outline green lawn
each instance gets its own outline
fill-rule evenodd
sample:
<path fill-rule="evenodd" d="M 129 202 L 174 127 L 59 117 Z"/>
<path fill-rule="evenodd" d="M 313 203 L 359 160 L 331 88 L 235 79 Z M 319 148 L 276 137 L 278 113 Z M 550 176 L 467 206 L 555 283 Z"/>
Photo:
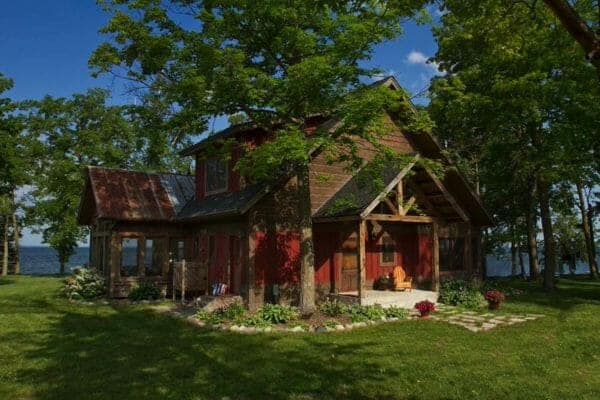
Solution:
<path fill-rule="evenodd" d="M 60 278 L 11 277 L 0 280 L 0 399 L 157 399 L 274 398 L 307 399 L 335 398 L 480 399 L 600 399 L 600 284 L 582 280 L 561 280 L 558 294 L 547 296 L 528 284 L 518 283 L 527 293 L 505 303 L 505 311 L 546 314 L 542 319 L 474 334 L 460 327 L 433 321 L 405 321 L 339 333 L 313 334 L 268 334 L 246 335 L 198 330 L 181 321 L 149 311 L 145 306 L 73 305 L 59 296 Z"/>

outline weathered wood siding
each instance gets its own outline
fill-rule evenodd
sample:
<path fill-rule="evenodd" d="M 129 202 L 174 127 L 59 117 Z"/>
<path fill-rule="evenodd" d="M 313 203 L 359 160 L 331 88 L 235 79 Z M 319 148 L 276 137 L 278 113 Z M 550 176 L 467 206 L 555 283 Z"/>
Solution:
<path fill-rule="evenodd" d="M 352 177 L 352 173 L 346 169 L 346 165 L 342 163 L 338 163 L 328 164 L 326 156 L 323 152 L 318 152 L 311 161 L 309 166 L 311 201 L 311 208 L 313 213 L 317 210 L 349 181 Z M 389 129 L 390 133 L 380 138 L 380 143 L 390 147 L 401 154 L 408 154 L 416 151 L 408 136 L 403 133 L 396 125 L 386 113 L 386 125 Z M 377 153 L 372 144 L 364 140 L 358 140 L 359 152 L 360 157 L 367 161 L 373 159 Z"/>

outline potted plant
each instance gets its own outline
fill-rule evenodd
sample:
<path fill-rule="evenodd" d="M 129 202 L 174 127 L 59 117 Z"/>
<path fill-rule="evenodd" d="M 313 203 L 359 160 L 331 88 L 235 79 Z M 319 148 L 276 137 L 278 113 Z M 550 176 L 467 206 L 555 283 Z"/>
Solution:
<path fill-rule="evenodd" d="M 389 276 L 387 275 L 381 275 L 374 281 L 374 285 L 373 285 L 375 290 L 388 290 L 392 284 Z"/>
<path fill-rule="evenodd" d="M 421 318 L 427 318 L 431 312 L 435 311 L 435 304 L 427 300 L 425 300 L 419 302 L 415 304 L 415 308 L 420 312 Z"/>
<path fill-rule="evenodd" d="M 505 301 L 505 296 L 500 292 L 496 290 L 490 290 L 485 293 L 485 298 L 488 302 L 488 306 L 490 310 L 497 310 L 502 302 Z"/>

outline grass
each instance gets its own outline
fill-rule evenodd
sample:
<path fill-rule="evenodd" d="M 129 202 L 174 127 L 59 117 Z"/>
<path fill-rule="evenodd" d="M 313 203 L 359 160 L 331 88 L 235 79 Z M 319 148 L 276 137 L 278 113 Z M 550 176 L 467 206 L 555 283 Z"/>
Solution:
<path fill-rule="evenodd" d="M 147 306 L 85 305 L 71 304 L 59 296 L 60 279 L 55 277 L 9 277 L 0 280 L 0 398 L 13 399 L 147 399 L 241 399 L 264 398 L 302 399 L 340 398 L 473 399 L 597 399 L 600 392 L 600 283 L 581 280 L 561 280 L 557 294 L 546 295 L 529 283 L 513 283 L 528 292 L 503 303 L 505 312 L 546 314 L 545 318 L 516 325 L 500 327 L 487 332 L 473 333 L 459 327 L 436 321 L 404 321 L 345 332 L 321 334 L 266 334 L 246 335 L 198 330 L 181 321 L 150 311 Z"/>

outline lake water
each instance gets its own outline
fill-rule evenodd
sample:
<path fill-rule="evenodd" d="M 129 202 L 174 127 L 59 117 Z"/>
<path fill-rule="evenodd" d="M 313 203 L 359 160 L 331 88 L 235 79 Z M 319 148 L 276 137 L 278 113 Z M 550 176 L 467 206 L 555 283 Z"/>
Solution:
<path fill-rule="evenodd" d="M 50 274 L 55 274 L 59 272 L 59 265 L 56 253 L 51 249 L 47 247 L 21 247 L 21 270 L 23 274 L 31 274 L 35 275 Z M 489 256 L 487 260 L 487 268 L 488 276 L 509 276 L 511 272 L 510 260 Z M 89 247 L 78 247 L 67 264 L 66 271 L 68 272 L 73 268 L 87 263 L 89 259 Z M 590 273 L 587 264 L 582 263 L 578 263 L 576 273 L 581 274 Z M 524 258 L 527 274 L 528 272 L 527 254 Z M 568 269 L 565 265 L 562 273 L 568 273 Z"/>

